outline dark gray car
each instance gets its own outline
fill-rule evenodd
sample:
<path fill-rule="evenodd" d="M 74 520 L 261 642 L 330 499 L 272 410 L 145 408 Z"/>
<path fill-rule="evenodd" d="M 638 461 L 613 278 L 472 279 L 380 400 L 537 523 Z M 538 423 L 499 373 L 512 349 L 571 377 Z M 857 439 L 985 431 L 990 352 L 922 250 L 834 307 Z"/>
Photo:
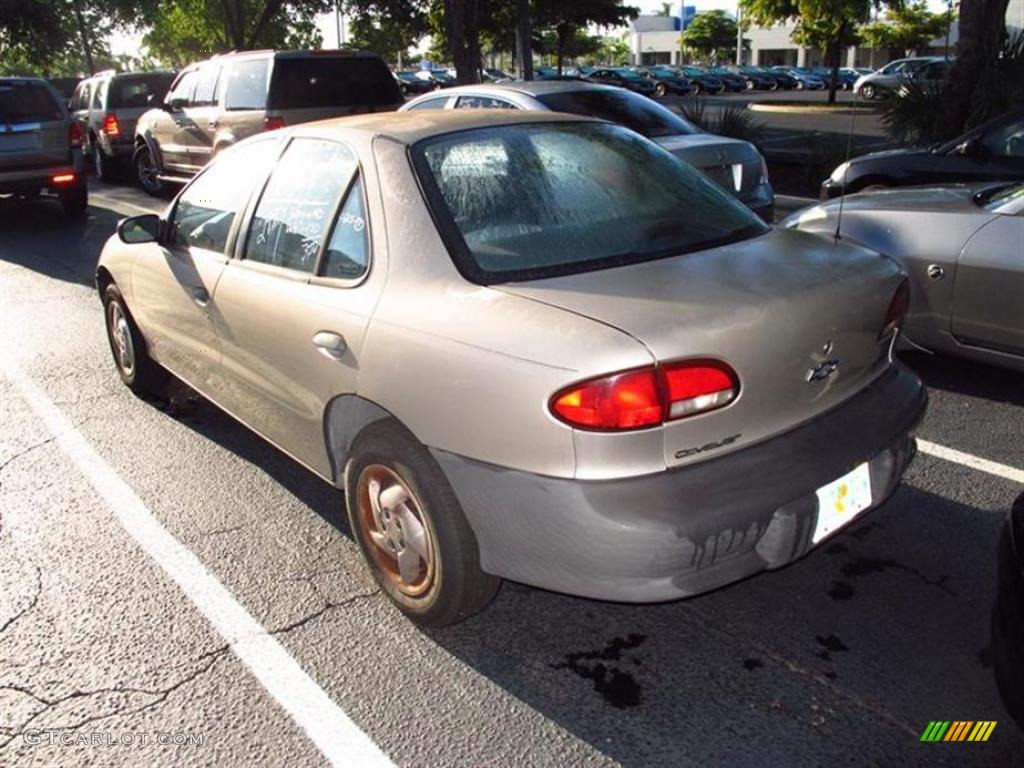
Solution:
<path fill-rule="evenodd" d="M 51 85 L 41 78 L 0 78 L 0 196 L 9 195 L 26 198 L 34 197 L 47 190 L 56 194 L 65 213 L 70 216 L 83 215 L 87 206 L 87 191 L 82 154 L 82 133 L 80 127 L 72 120 L 61 96 Z"/>
<path fill-rule="evenodd" d="M 428 94 L 407 102 L 400 111 L 439 108 L 460 109 L 485 108 L 559 112 L 594 117 L 621 124 L 652 140 L 682 160 L 694 166 L 753 210 L 765 221 L 773 220 L 774 194 L 763 157 L 753 145 L 748 142 L 706 133 L 677 114 L 643 96 L 624 89 L 576 81 L 534 81 L 457 87 L 440 94 Z"/>

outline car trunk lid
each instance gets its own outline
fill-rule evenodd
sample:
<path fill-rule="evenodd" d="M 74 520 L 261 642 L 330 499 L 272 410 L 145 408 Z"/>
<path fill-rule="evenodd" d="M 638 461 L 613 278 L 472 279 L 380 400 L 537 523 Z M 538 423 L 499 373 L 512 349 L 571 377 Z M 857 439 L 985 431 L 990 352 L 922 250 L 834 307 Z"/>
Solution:
<path fill-rule="evenodd" d="M 663 136 L 655 139 L 658 144 L 680 159 L 699 169 L 708 177 L 731 194 L 743 197 L 757 186 L 762 171 L 760 155 L 754 147 L 747 142 L 708 134 Z"/>
<path fill-rule="evenodd" d="M 625 331 L 646 346 L 658 363 L 704 357 L 724 361 L 738 373 L 740 389 L 737 399 L 725 408 L 667 423 L 663 428 L 666 466 L 675 466 L 733 450 L 785 431 L 811 419 L 847 399 L 879 374 L 888 363 L 888 343 L 877 338 L 900 277 L 898 265 L 874 252 L 793 231 L 773 231 L 768 234 L 728 246 L 616 268 L 500 286 L 502 290 L 580 314 Z"/>

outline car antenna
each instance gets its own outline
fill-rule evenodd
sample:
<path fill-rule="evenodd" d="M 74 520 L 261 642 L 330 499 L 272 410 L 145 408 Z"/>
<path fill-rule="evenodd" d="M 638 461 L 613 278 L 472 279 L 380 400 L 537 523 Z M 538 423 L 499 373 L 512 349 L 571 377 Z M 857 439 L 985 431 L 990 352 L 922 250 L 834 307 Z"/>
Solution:
<path fill-rule="evenodd" d="M 841 240 L 841 226 L 849 169 L 849 163 L 852 152 L 853 138 L 853 134 L 856 116 L 858 101 L 857 89 L 853 88 L 853 106 L 851 110 L 851 116 L 846 149 L 843 167 L 843 177 L 836 223 L 836 228 L 834 234 L 834 240 L 838 241 Z"/>

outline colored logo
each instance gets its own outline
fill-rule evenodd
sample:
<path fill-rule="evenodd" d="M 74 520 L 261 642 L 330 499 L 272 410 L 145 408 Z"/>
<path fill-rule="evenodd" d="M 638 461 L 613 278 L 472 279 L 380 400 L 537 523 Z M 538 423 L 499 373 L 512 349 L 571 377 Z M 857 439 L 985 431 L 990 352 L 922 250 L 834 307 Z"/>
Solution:
<path fill-rule="evenodd" d="M 930 721 L 923 733 L 920 740 L 924 742 L 953 741 L 961 742 L 965 741 L 980 742 L 988 741 L 998 721 Z"/>

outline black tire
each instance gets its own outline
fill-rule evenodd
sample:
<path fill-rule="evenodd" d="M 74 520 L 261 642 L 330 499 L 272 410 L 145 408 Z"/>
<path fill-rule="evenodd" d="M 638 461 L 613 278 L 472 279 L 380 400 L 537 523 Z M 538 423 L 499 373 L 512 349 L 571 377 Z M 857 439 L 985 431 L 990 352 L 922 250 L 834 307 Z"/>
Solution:
<path fill-rule="evenodd" d="M 702 88 L 700 84 L 694 81 L 691 86 L 691 91 L 692 95 L 696 96 L 702 94 Z"/>
<path fill-rule="evenodd" d="M 796 86 L 796 90 L 804 90 L 805 86 L 803 82 L 798 80 Z"/>
<path fill-rule="evenodd" d="M 58 190 L 57 194 L 64 215 L 68 218 L 78 218 L 85 215 L 88 204 L 88 188 L 84 178 L 79 177 L 73 185 Z"/>
<path fill-rule="evenodd" d="M 370 427 L 355 443 L 345 470 L 346 506 L 352 532 L 372 574 L 384 593 L 412 622 L 425 627 L 441 627 L 459 622 L 480 611 L 492 601 L 502 583 L 500 579 L 481 570 L 477 542 L 446 476 L 428 451 L 409 433 L 394 422 L 381 422 Z M 430 558 L 420 558 L 417 573 L 425 575 L 414 583 L 407 583 L 390 568 L 388 558 L 395 558 L 385 547 L 371 540 L 372 518 L 376 515 L 369 497 L 375 479 L 388 476 L 402 487 L 408 499 L 403 504 L 406 515 L 415 512 L 415 520 L 425 528 Z M 377 508 L 383 517 L 386 506 L 379 501 L 386 493 L 378 493 Z M 409 544 L 398 541 L 399 550 L 410 549 Z M 375 532 L 381 538 L 379 526 Z"/>
<path fill-rule="evenodd" d="M 134 178 L 139 187 L 148 194 L 155 197 L 163 197 L 166 193 L 166 185 L 157 178 L 159 167 L 156 163 L 148 146 L 142 143 L 135 151 L 132 157 L 132 169 Z"/>
<path fill-rule="evenodd" d="M 876 96 L 876 90 L 874 85 L 867 83 L 860 88 L 858 96 L 866 100 L 873 100 Z"/>
<path fill-rule="evenodd" d="M 667 89 L 665 83 L 656 83 L 655 88 L 654 95 L 658 98 L 664 98 L 667 93 Z"/>
<path fill-rule="evenodd" d="M 754 90 L 755 88 L 755 83 L 751 80 L 746 80 L 745 82 L 745 86 L 746 90 Z"/>
<path fill-rule="evenodd" d="M 146 343 L 131 315 L 117 286 L 112 283 L 104 289 L 102 296 L 104 311 L 104 320 L 112 355 L 121 380 L 137 396 L 163 397 L 170 379 L 169 374 L 149 357 Z M 126 343 L 132 363 L 127 365 L 122 353 L 121 343 Z M 124 338 L 117 338 L 121 334 L 125 334 Z"/>
<path fill-rule="evenodd" d="M 779 84 L 777 80 L 772 80 L 770 85 L 769 86 L 769 90 L 772 91 L 777 91 L 779 88 Z"/>

